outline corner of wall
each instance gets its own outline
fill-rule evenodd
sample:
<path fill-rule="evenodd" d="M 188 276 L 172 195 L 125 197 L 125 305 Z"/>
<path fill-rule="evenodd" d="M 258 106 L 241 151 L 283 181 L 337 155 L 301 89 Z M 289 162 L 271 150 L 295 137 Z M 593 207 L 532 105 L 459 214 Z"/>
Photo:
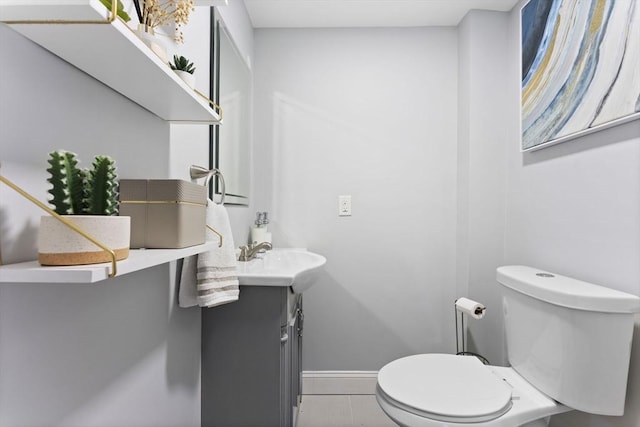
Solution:
<path fill-rule="evenodd" d="M 504 117 L 508 115 L 510 105 L 503 86 L 510 77 L 508 65 L 511 59 L 505 46 L 507 42 L 508 14 L 501 12 L 473 11 L 467 14 L 459 26 L 459 74 L 458 147 L 457 264 L 457 290 L 460 296 L 470 296 L 480 300 L 491 308 L 499 306 L 499 297 L 495 280 L 495 269 L 504 262 L 504 243 L 505 223 L 504 200 L 506 196 L 506 146 L 507 140 L 504 128 Z M 502 321 L 499 310 L 490 310 L 483 323 L 471 323 L 468 341 L 474 348 L 469 348 L 486 356 L 494 363 L 504 363 L 501 338 Z"/>

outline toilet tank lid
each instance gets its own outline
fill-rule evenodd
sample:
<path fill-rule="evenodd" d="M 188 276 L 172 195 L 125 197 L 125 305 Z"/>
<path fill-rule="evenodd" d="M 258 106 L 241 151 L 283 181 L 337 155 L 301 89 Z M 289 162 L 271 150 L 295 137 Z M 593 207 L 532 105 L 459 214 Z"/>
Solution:
<path fill-rule="evenodd" d="M 530 267 L 514 265 L 515 266 L 502 266 L 497 269 L 497 281 L 505 286 L 528 296 L 557 305 L 581 310 L 612 313 L 640 313 L 640 297 L 612 289 Z"/>

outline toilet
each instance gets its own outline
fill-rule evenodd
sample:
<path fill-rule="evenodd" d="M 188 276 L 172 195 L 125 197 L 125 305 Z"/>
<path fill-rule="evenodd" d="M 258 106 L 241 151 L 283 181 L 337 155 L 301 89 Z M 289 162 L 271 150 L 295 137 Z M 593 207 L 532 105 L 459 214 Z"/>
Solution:
<path fill-rule="evenodd" d="M 476 357 L 445 354 L 421 354 L 405 357 L 388 363 L 378 373 L 376 398 L 383 411 L 399 425 L 409 427 L 547 427 L 551 415 L 574 410 L 603 415 L 623 415 L 635 314 L 640 312 L 640 297 L 589 283 L 524 266 L 505 266 L 497 269 L 497 280 L 503 289 L 502 308 L 509 367 L 485 365 Z"/>

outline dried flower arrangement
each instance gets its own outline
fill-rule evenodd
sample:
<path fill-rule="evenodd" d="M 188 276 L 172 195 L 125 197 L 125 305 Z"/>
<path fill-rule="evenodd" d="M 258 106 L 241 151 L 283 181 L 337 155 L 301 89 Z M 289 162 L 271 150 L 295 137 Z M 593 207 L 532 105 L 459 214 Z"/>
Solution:
<path fill-rule="evenodd" d="M 148 28 L 154 28 L 175 23 L 175 31 L 174 40 L 179 43 L 184 43 L 184 36 L 181 30 L 182 25 L 188 24 L 189 15 L 194 9 L 194 0 L 133 0 L 138 18 L 141 24 Z"/>

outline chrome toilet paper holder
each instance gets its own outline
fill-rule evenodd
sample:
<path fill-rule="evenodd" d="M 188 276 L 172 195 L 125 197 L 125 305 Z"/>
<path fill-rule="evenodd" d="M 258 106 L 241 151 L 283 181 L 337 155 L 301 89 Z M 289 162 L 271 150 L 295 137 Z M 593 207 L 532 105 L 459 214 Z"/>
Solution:
<path fill-rule="evenodd" d="M 455 300 L 454 305 L 456 344 L 456 355 L 467 356 L 476 356 L 483 364 L 488 365 L 489 361 L 483 356 L 477 353 L 468 351 L 466 349 L 464 319 L 465 313 L 473 318 L 479 320 L 483 318 L 487 309 L 484 305 L 469 299 L 463 297 Z M 460 323 L 458 320 L 458 316 L 460 316 Z M 462 350 L 460 350 L 460 345 L 461 343 Z"/>

